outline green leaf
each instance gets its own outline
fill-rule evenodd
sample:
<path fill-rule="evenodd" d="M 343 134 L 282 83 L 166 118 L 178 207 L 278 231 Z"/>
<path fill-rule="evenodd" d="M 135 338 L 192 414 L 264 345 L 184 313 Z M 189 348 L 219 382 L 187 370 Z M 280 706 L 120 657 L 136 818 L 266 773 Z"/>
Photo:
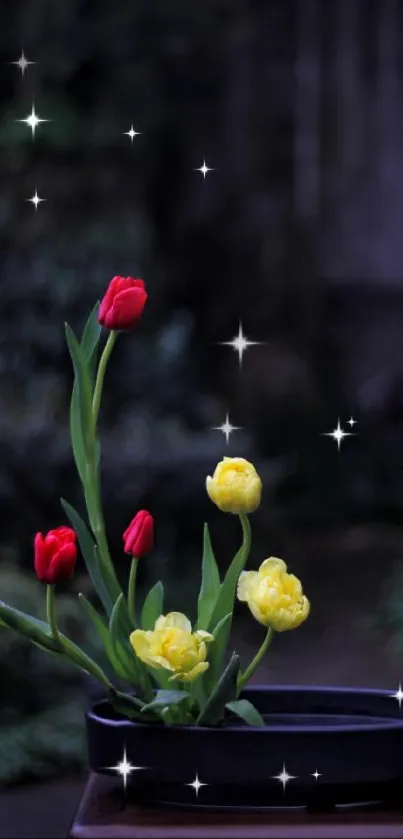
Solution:
<path fill-rule="evenodd" d="M 66 338 L 74 369 L 75 381 L 77 392 L 78 411 L 73 418 L 78 427 L 74 432 L 75 437 L 81 434 L 85 452 L 90 460 L 91 452 L 91 445 L 93 444 L 92 411 L 92 393 L 91 380 L 83 351 L 71 327 L 66 322 L 65 326 Z"/>
<path fill-rule="evenodd" d="M 52 636 L 48 623 L 37 619 L 11 606 L 0 600 L 0 617 L 5 626 L 18 632 L 43 648 L 57 652 L 58 647 Z"/>
<path fill-rule="evenodd" d="M 161 581 L 159 581 L 150 589 L 144 602 L 141 614 L 141 628 L 144 630 L 153 630 L 157 619 L 163 612 L 163 595 L 164 597 L 163 585 Z"/>
<path fill-rule="evenodd" d="M 125 627 L 126 615 L 124 597 L 122 592 L 117 599 L 111 614 L 109 624 L 109 633 L 112 649 L 114 654 L 119 661 L 124 670 L 126 680 L 133 684 L 138 684 L 140 680 L 138 671 L 137 658 L 134 652 L 130 646 L 129 635 L 126 631 Z"/>
<path fill-rule="evenodd" d="M 74 381 L 70 404 L 70 435 L 72 450 L 78 473 L 82 483 L 85 484 L 86 474 L 86 455 L 82 432 L 80 408 L 79 404 L 77 384 Z"/>
<path fill-rule="evenodd" d="M 234 653 L 222 675 L 215 687 L 196 721 L 196 725 L 214 725 L 223 719 L 225 712 L 225 708 L 228 702 L 232 702 L 236 698 L 237 686 L 237 680 L 240 667 L 240 661 L 239 656 Z"/>
<path fill-rule="evenodd" d="M 220 592 L 220 578 L 218 569 L 211 543 L 208 525 L 206 522 L 204 526 L 203 545 L 202 574 L 202 578 L 198 602 L 198 610 L 197 629 L 206 631 Z"/>
<path fill-rule="evenodd" d="M 243 542 L 228 568 L 220 589 L 220 592 L 209 623 L 209 631 L 218 624 L 224 616 L 231 613 L 231 618 L 225 626 L 220 637 L 220 645 L 222 656 L 224 655 L 228 644 L 231 628 L 235 597 L 237 584 L 240 574 L 243 570 L 248 556 L 250 544 L 250 524 L 247 516 L 240 516 L 243 528 Z"/>
<path fill-rule="evenodd" d="M 121 715 L 130 719 L 136 719 L 144 722 L 144 714 L 140 714 L 144 704 L 138 699 L 128 694 L 123 693 L 113 688 L 108 691 L 108 698 L 112 705 Z M 150 715 L 149 720 L 155 720 L 155 716 Z"/>
<path fill-rule="evenodd" d="M 59 637 L 64 649 L 60 649 L 56 640 L 52 636 L 50 628 L 48 624 L 0 601 L 0 617 L 8 627 L 15 630 L 43 649 L 51 653 L 59 655 L 63 660 L 72 662 L 105 684 L 104 675 L 98 665 L 84 652 L 80 648 L 60 632 Z"/>
<path fill-rule="evenodd" d="M 86 475 L 86 456 L 82 430 L 80 405 L 79 401 L 77 380 L 73 386 L 70 407 L 70 434 L 73 453 L 79 475 L 83 484 L 85 483 Z M 99 302 L 97 302 L 89 316 L 84 329 L 81 344 L 81 348 L 83 359 L 87 367 L 92 389 L 92 384 L 95 372 L 95 368 L 98 346 L 101 333 L 101 327 L 98 321 Z M 97 453 L 96 451 L 96 463 L 99 464 L 100 447 L 96 440 Z"/>
<path fill-rule="evenodd" d="M 210 665 L 208 670 L 201 677 L 207 693 L 210 693 L 217 681 L 223 665 L 227 643 L 228 634 L 227 633 L 227 628 L 232 619 L 232 613 L 230 612 L 221 619 L 213 631 L 214 640 L 209 647 L 209 654 L 208 658 Z"/>
<path fill-rule="evenodd" d="M 106 614 L 110 617 L 113 607 L 113 599 L 108 589 L 104 576 L 103 570 L 99 562 L 97 547 L 85 523 L 78 513 L 65 499 L 61 499 L 62 506 L 72 526 L 77 534 L 79 546 L 96 592 L 105 610 Z"/>
<path fill-rule="evenodd" d="M 96 359 L 96 354 L 102 330 L 101 326 L 98 321 L 99 306 L 100 305 L 98 300 L 91 312 L 85 325 L 81 341 L 81 347 L 84 357 L 84 358 L 89 370 L 90 378 L 93 378 Z"/>
<path fill-rule="evenodd" d="M 159 708 L 172 705 L 176 706 L 191 698 L 190 694 L 186 691 L 174 690 L 166 690 L 162 689 L 157 691 L 155 698 L 150 702 L 143 706 L 142 713 L 148 709 Z"/>
<path fill-rule="evenodd" d="M 226 708 L 236 715 L 241 718 L 251 726 L 258 727 L 265 727 L 265 722 L 263 718 L 251 702 L 245 699 L 240 699 L 226 703 Z"/>
<path fill-rule="evenodd" d="M 113 667 L 114 671 L 119 678 L 126 680 L 126 672 L 115 652 L 111 640 L 108 626 L 91 603 L 87 599 L 82 593 L 79 593 L 78 598 L 84 609 L 91 621 L 101 641 L 103 647 L 110 663 Z"/>

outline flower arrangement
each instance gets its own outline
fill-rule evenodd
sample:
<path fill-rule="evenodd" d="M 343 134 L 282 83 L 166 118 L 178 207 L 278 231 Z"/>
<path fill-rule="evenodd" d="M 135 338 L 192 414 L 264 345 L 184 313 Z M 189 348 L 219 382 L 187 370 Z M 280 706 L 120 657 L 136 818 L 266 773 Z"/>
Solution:
<path fill-rule="evenodd" d="M 112 279 L 101 303 L 97 303 L 87 321 L 80 342 L 66 323 L 66 337 L 74 372 L 70 409 L 70 429 L 72 449 L 85 500 L 87 523 L 64 498 L 61 503 L 70 525 L 57 527 L 46 534 L 37 533 L 34 542 L 34 566 L 37 577 L 46 585 L 46 621 L 42 621 L 0 601 L 0 622 L 28 638 L 41 649 L 77 666 L 100 682 L 106 689 L 110 703 L 122 716 L 139 721 L 189 725 L 219 725 L 228 714 L 234 714 L 253 726 L 262 726 L 265 722 L 255 707 L 242 696 L 242 691 L 267 650 L 274 633 L 296 628 L 308 617 L 310 606 L 299 580 L 288 572 L 284 561 L 274 557 L 267 558 L 257 571 L 244 571 L 252 541 L 249 516 L 261 503 L 262 482 L 254 466 L 243 458 L 224 458 L 206 480 L 206 489 L 211 500 L 221 511 L 239 515 L 242 531 L 242 543 L 221 581 L 206 523 L 204 532 L 201 583 L 194 626 L 186 615 L 178 612 L 164 614 L 162 582 L 158 582 L 147 594 L 139 617 L 135 609 L 136 572 L 140 558 L 153 551 L 154 523 L 152 515 L 146 510 L 139 510 L 123 533 L 123 551 L 131 557 L 127 591 L 122 590 L 110 556 L 102 511 L 100 484 L 100 449 L 98 419 L 106 369 L 119 332 L 135 330 L 148 298 L 143 280 L 117 276 Z M 113 684 L 100 665 L 58 629 L 55 592 L 57 584 L 73 575 L 79 548 L 103 610 L 96 608 L 80 593 L 79 598 L 89 620 L 96 630 L 119 685 Z M 252 615 L 266 630 L 262 645 L 249 665 L 242 671 L 239 655 L 227 653 L 236 596 L 247 605 Z M 100 354 L 103 331 L 110 333 Z"/>

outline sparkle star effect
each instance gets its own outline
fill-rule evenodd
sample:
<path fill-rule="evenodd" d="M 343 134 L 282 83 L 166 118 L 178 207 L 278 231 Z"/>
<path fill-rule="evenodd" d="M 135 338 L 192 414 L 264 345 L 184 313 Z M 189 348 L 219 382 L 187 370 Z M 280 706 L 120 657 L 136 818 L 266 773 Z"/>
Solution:
<path fill-rule="evenodd" d="M 397 692 L 395 694 L 391 694 L 391 698 L 395 698 L 398 702 L 399 706 L 399 710 L 401 710 L 402 703 L 403 699 L 403 692 L 401 683 L 399 683 L 399 687 Z"/>
<path fill-rule="evenodd" d="M 282 772 L 275 776 L 272 776 L 273 779 L 277 780 L 282 784 L 284 792 L 287 784 L 290 780 L 294 779 L 298 776 L 294 776 L 290 775 L 287 771 L 284 763 L 283 766 Z"/>
<path fill-rule="evenodd" d="M 129 131 L 128 132 L 124 132 L 124 136 L 129 136 L 131 140 L 131 143 L 133 143 L 134 137 L 142 134 L 142 132 L 139 132 L 135 131 L 133 125 L 131 125 L 131 127 Z"/>
<path fill-rule="evenodd" d="M 358 422 L 352 417 L 347 421 L 351 428 Z"/>
<path fill-rule="evenodd" d="M 39 204 L 47 200 L 48 199 L 39 198 L 38 194 L 36 189 L 35 192 L 34 196 L 28 199 L 26 199 L 26 201 L 32 203 L 35 207 L 35 211 L 37 211 L 38 207 Z"/>
<path fill-rule="evenodd" d="M 38 117 L 35 111 L 35 105 L 32 106 L 32 111 L 30 115 L 24 119 L 20 119 L 15 121 L 26 123 L 31 129 L 32 133 L 32 137 L 34 138 L 36 129 L 39 124 L 45 122 L 49 122 L 49 120 Z"/>
<path fill-rule="evenodd" d="M 232 347 L 238 354 L 240 368 L 241 366 L 244 352 L 251 346 L 256 346 L 260 345 L 264 342 L 250 341 L 244 336 L 242 328 L 242 324 L 240 321 L 238 335 L 234 337 L 231 341 L 219 342 L 223 345 Z"/>
<path fill-rule="evenodd" d="M 318 773 L 318 772 L 316 769 L 314 773 L 310 773 L 313 775 L 311 776 L 315 778 L 315 780 L 317 780 L 319 776 L 320 778 L 322 775 L 322 773 Z"/>
<path fill-rule="evenodd" d="M 118 764 L 114 766 L 106 767 L 108 769 L 116 771 L 123 779 L 123 784 L 125 791 L 127 784 L 127 779 L 132 772 L 146 768 L 144 767 L 134 766 L 127 760 L 126 749 L 124 749 L 123 758 Z"/>
<path fill-rule="evenodd" d="M 27 67 L 36 63 L 37 62 L 30 61 L 26 59 L 25 55 L 23 50 L 22 50 L 20 58 L 16 61 L 9 63 L 19 67 L 23 78 L 24 75 Z"/>
<path fill-rule="evenodd" d="M 233 431 L 239 430 L 243 427 L 238 427 L 231 424 L 228 413 L 227 413 L 226 417 L 225 422 L 218 426 L 213 428 L 213 430 L 221 431 L 225 435 L 227 444 L 229 443 L 229 439 L 230 435 Z"/>
<path fill-rule="evenodd" d="M 321 436 L 328 436 L 332 437 L 337 442 L 338 450 L 340 451 L 341 442 L 343 441 L 344 437 L 355 436 L 350 432 L 344 432 L 340 425 L 340 420 L 338 420 L 337 428 L 331 432 L 325 433 Z"/>
<path fill-rule="evenodd" d="M 204 786 L 209 785 L 207 784 L 199 781 L 198 775 L 196 772 L 196 776 L 194 781 L 186 784 L 186 785 L 191 787 L 195 790 L 196 798 L 198 797 L 199 789 Z"/>
<path fill-rule="evenodd" d="M 206 174 L 211 171 L 214 171 L 214 169 L 210 168 L 206 165 L 206 161 L 204 160 L 202 166 L 198 168 L 194 169 L 194 171 L 198 171 L 202 173 L 205 180 L 206 177 Z"/>

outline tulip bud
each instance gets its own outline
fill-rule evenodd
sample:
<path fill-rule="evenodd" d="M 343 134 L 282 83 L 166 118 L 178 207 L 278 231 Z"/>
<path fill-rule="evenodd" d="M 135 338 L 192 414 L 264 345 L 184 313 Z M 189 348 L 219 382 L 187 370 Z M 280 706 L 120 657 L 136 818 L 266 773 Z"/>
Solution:
<path fill-rule="evenodd" d="M 210 498 L 220 510 L 236 514 L 253 512 L 260 505 L 262 486 L 262 482 L 253 465 L 243 458 L 237 457 L 233 458 L 225 457 L 216 467 L 213 477 L 208 476 L 206 480 L 206 488 Z"/>
<path fill-rule="evenodd" d="M 141 316 L 147 297 L 143 280 L 130 277 L 115 276 L 111 281 L 105 294 L 100 306 L 98 318 L 100 324 L 110 330 L 132 330 Z"/>
<path fill-rule="evenodd" d="M 76 533 L 70 528 L 62 526 L 48 532 L 44 537 L 42 533 L 38 532 L 35 537 L 34 544 L 34 566 L 36 574 L 39 580 L 48 584 L 53 584 L 62 580 L 66 580 L 72 576 L 77 558 Z"/>
<path fill-rule="evenodd" d="M 152 516 L 147 510 L 141 510 L 135 516 L 123 535 L 125 553 L 131 554 L 137 558 L 151 552 L 153 548 L 154 534 L 154 521 Z"/>

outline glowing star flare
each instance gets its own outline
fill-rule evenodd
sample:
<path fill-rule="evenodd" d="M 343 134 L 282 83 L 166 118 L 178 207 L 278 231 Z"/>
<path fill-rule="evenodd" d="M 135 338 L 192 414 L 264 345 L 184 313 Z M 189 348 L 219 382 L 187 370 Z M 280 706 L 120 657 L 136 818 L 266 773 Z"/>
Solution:
<path fill-rule="evenodd" d="M 131 773 L 135 771 L 144 769 L 146 767 L 141 767 L 132 765 L 127 759 L 126 749 L 124 749 L 123 758 L 118 764 L 114 766 L 106 767 L 107 769 L 112 770 L 118 773 L 123 779 L 123 784 L 125 791 L 127 784 L 127 779 Z"/>
<path fill-rule="evenodd" d="M 287 784 L 290 780 L 294 779 L 298 776 L 293 776 L 291 775 L 287 772 L 285 764 L 283 764 L 283 768 L 280 774 L 272 777 L 273 779 L 277 780 L 282 784 L 284 792 Z"/>
<path fill-rule="evenodd" d="M 403 699 L 403 692 L 401 683 L 399 683 L 399 687 L 397 692 L 393 694 L 391 694 L 391 698 L 393 698 L 397 700 L 399 705 L 399 710 L 401 710 L 402 703 Z"/>
<path fill-rule="evenodd" d="M 324 433 L 322 436 L 328 436 L 332 437 L 337 442 L 338 450 L 340 451 L 341 442 L 342 442 L 344 438 L 350 436 L 355 436 L 350 432 L 344 432 L 340 425 L 340 421 L 338 418 L 338 423 L 336 428 L 331 432 Z"/>
<path fill-rule="evenodd" d="M 38 207 L 39 204 L 47 200 L 47 199 L 40 198 L 38 195 L 37 190 L 35 190 L 35 193 L 33 197 L 26 199 L 26 201 L 31 203 L 35 206 L 35 211 L 37 211 Z"/>
<path fill-rule="evenodd" d="M 196 776 L 194 781 L 186 784 L 186 785 L 191 787 L 195 790 L 196 798 L 198 798 L 199 789 L 204 786 L 205 786 L 209 785 L 203 782 L 199 781 L 198 775 L 196 772 Z"/>
<path fill-rule="evenodd" d="M 206 161 L 204 160 L 202 166 L 198 168 L 194 169 L 194 171 L 198 171 L 202 173 L 205 180 L 207 172 L 215 171 L 213 170 L 215 169 L 210 168 L 206 165 Z"/>
<path fill-rule="evenodd" d="M 45 122 L 49 122 L 50 120 L 39 118 L 35 111 L 35 107 L 33 104 L 31 114 L 27 117 L 23 119 L 15 120 L 18 122 L 22 122 L 27 124 L 31 128 L 32 136 L 34 139 L 37 126 L 41 123 Z"/>
<path fill-rule="evenodd" d="M 132 144 L 136 136 L 139 136 L 143 133 L 135 131 L 133 125 L 131 125 L 130 131 L 124 132 L 124 136 L 129 136 L 131 141 Z"/>
<path fill-rule="evenodd" d="M 28 66 L 31 65 L 35 64 L 36 62 L 31 61 L 27 60 L 23 50 L 22 50 L 20 58 L 16 61 L 15 61 L 9 63 L 12 64 L 16 66 L 18 66 L 21 71 L 22 77 L 24 77 L 25 72 Z"/>
<path fill-rule="evenodd" d="M 225 436 L 227 444 L 228 445 L 230 436 L 232 432 L 237 430 L 241 430 L 242 427 L 235 426 L 231 424 L 228 413 L 227 412 L 225 421 L 219 426 L 213 427 L 213 430 L 221 431 Z"/>
<path fill-rule="evenodd" d="M 250 341 L 244 336 L 243 331 L 242 324 L 240 321 L 238 335 L 234 337 L 231 341 L 220 342 L 221 345 L 229 346 L 233 348 L 238 354 L 239 360 L 239 366 L 241 367 L 244 352 L 251 346 L 256 346 L 261 345 L 265 342 Z"/>
<path fill-rule="evenodd" d="M 319 779 L 317 778 L 322 776 L 322 773 L 318 773 L 318 772 L 316 769 L 314 773 L 311 773 L 315 780 L 317 780 Z"/>

